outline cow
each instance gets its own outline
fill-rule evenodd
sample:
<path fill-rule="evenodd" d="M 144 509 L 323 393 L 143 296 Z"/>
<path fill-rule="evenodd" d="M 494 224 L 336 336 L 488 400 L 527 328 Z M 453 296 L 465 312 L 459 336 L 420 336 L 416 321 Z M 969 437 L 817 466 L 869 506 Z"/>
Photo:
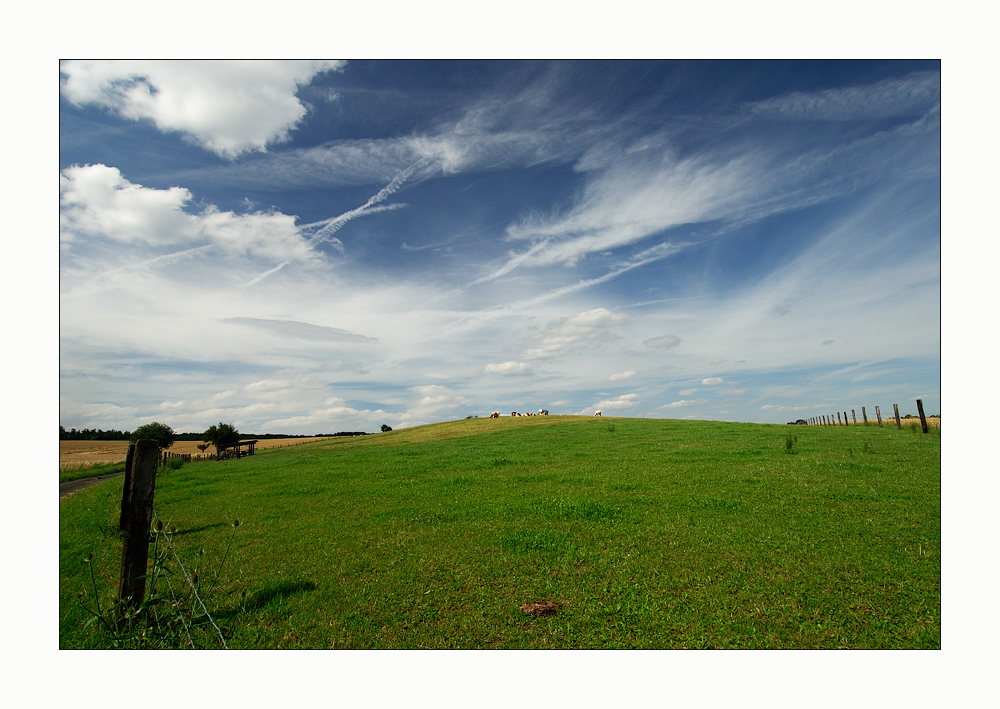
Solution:
<path fill-rule="evenodd" d="M 495 411 L 490 414 L 489 418 L 493 419 L 494 418 L 499 418 L 500 414 L 499 411 Z"/>
<path fill-rule="evenodd" d="M 540 409 L 538 413 L 538 415 L 548 415 L 549 413 L 549 411 L 544 409 Z"/>
<path fill-rule="evenodd" d="M 594 415 L 595 416 L 602 416 L 602 412 L 601 410 L 597 410 Z"/>

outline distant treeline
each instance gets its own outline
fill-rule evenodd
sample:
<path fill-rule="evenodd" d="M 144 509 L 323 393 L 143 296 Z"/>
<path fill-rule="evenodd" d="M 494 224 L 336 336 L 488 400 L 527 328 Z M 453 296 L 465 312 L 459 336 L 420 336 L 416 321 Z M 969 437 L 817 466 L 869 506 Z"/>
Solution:
<path fill-rule="evenodd" d="M 93 429 L 87 428 L 80 430 L 72 428 L 67 431 L 64 427 L 60 425 L 60 440 L 124 441 L 128 440 L 131 435 L 131 431 Z M 289 438 L 329 437 L 340 436 L 356 436 L 371 435 L 364 432 L 339 432 L 332 434 L 250 434 L 240 433 L 240 439 L 247 440 L 255 439 L 259 440 Z M 174 441 L 202 441 L 204 437 L 204 432 L 175 433 Z"/>
<path fill-rule="evenodd" d="M 131 431 L 109 430 L 93 429 L 87 428 L 80 430 L 72 428 L 68 431 L 62 426 L 60 426 L 60 440 L 80 440 L 113 441 L 128 440 L 131 434 Z"/>

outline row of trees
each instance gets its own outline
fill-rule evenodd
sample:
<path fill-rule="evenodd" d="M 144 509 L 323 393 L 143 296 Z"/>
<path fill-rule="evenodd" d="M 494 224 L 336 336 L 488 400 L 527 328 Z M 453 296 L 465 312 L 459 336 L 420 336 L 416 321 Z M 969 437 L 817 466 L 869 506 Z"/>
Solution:
<path fill-rule="evenodd" d="M 153 422 L 139 427 L 128 437 L 130 442 L 147 439 L 156 440 L 161 448 L 165 449 L 171 447 L 176 439 L 176 434 L 170 426 L 157 422 Z M 212 426 L 203 433 L 201 440 L 207 445 L 213 445 L 217 450 L 222 447 L 234 445 L 240 441 L 240 435 L 236 428 L 230 424 L 221 422 Z"/>
<path fill-rule="evenodd" d="M 86 428 L 79 430 L 73 427 L 68 431 L 60 424 L 60 440 L 96 440 L 98 441 L 125 440 L 129 438 L 131 434 L 129 431 L 94 429 Z"/>
<path fill-rule="evenodd" d="M 87 428 L 80 430 L 73 428 L 68 430 L 60 424 L 60 440 L 80 440 L 113 441 L 135 440 L 131 431 L 93 429 Z M 244 438 L 268 439 L 283 438 L 360 436 L 369 434 L 361 431 L 342 431 L 336 433 L 298 434 L 245 434 Z M 204 440 L 205 433 L 174 433 L 173 441 L 197 441 Z M 387 426 L 383 426 L 383 430 L 392 430 Z"/>

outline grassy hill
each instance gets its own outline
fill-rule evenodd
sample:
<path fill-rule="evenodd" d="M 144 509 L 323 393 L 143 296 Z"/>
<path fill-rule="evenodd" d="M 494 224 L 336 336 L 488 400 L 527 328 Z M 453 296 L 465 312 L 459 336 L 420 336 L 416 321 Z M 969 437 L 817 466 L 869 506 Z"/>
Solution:
<path fill-rule="evenodd" d="M 940 433 L 870 427 L 807 427 L 643 419 L 551 416 L 464 420 L 267 452 L 237 461 L 195 463 L 157 475 L 155 506 L 188 573 L 197 566 L 207 607 L 232 648 L 940 648 Z M 121 477 L 73 495 L 60 503 L 60 647 L 104 647 L 112 641 L 80 606 L 80 600 L 107 608 L 113 598 L 121 550 L 117 527 Z M 191 632 L 197 647 L 220 646 L 214 628 L 203 626 Z M 527 615 L 520 606 L 541 599 L 559 604 L 548 616 Z M 91 568 L 100 592 L 95 600 Z"/>

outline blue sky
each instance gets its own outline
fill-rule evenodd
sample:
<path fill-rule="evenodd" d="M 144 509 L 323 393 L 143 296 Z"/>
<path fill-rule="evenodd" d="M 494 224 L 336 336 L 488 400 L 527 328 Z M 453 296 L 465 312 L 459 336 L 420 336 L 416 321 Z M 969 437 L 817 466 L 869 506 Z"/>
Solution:
<path fill-rule="evenodd" d="M 243 431 L 300 434 L 399 427 L 512 410 L 779 423 L 852 409 L 915 412 L 918 397 L 929 414 L 940 412 L 941 187 L 940 64 L 935 61 L 504 61 L 126 62 L 60 62 L 60 422 L 63 426 L 130 429 L 156 419 L 180 431 L 201 431 L 221 419 Z"/>

